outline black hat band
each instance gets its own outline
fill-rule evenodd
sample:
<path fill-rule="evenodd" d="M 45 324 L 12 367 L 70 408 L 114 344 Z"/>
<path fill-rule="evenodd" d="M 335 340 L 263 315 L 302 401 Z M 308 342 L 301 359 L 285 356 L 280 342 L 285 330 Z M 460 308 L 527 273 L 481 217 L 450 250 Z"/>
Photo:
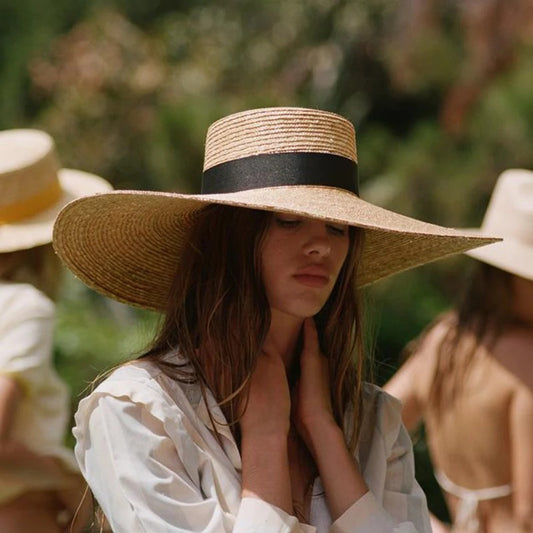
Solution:
<path fill-rule="evenodd" d="M 357 163 L 347 158 L 333 154 L 323 153 L 292 152 L 288 153 L 264 154 L 255 155 L 222 163 L 204 171 L 201 190 L 202 194 L 213 194 L 237 192 L 245 190 L 279 186 L 308 185 L 336 187 L 358 194 Z"/>

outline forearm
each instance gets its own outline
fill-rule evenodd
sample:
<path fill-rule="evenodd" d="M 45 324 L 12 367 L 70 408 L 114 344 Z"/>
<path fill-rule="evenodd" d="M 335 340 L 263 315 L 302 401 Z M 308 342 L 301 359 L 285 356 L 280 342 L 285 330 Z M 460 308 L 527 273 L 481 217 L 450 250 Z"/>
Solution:
<path fill-rule="evenodd" d="M 292 502 L 287 445 L 287 437 L 282 434 L 271 436 L 249 437 L 243 436 L 241 448 L 242 466 L 242 497 L 256 497 L 276 506 L 289 514 L 293 514 L 292 509 Z"/>
<path fill-rule="evenodd" d="M 430 515 L 430 521 L 433 533 L 449 533 L 450 531 L 450 527 L 438 519 L 435 515 L 431 514 Z"/>
<path fill-rule="evenodd" d="M 513 502 L 513 516 L 517 533 L 533 532 L 533 393 L 527 386 L 521 386 L 514 393 L 510 409 L 511 460 L 512 470 Z"/>
<path fill-rule="evenodd" d="M 516 510 L 514 513 L 515 527 L 517 533 L 533 533 L 533 513 L 530 508 L 526 510 Z"/>
<path fill-rule="evenodd" d="M 352 455 L 346 445 L 342 431 L 336 423 L 332 420 L 321 425 L 318 430 L 310 432 L 309 442 L 313 456 L 317 465 L 325 492 L 329 508 L 333 521 L 339 517 L 369 490 L 362 476 Z"/>
<path fill-rule="evenodd" d="M 93 514 L 93 504 L 89 488 L 80 474 L 76 479 L 76 483 L 70 488 L 57 491 L 59 498 L 69 513 L 68 520 L 69 518 L 68 533 L 79 533 L 87 527 Z"/>
<path fill-rule="evenodd" d="M 65 470 L 56 458 L 37 454 L 19 442 L 10 440 L 5 440 L 0 442 L 0 475 L 7 476 L 11 478 L 38 480 L 39 484 L 45 487 L 49 485 L 65 484 L 70 480 L 75 481 L 75 476 L 65 471 Z"/>

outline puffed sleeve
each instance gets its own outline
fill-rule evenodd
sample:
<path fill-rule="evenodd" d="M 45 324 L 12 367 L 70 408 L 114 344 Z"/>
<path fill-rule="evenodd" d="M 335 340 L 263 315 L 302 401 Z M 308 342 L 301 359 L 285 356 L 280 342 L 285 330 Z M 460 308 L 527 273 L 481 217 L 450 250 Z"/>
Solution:
<path fill-rule="evenodd" d="M 200 450 L 188 432 L 189 425 L 182 419 L 178 408 L 159 397 L 157 392 L 138 384 L 135 400 L 127 396 L 115 396 L 97 391 L 81 402 L 76 418 L 74 433 L 77 441 L 75 451 L 82 472 L 115 533 L 240 532 L 270 532 L 289 533 L 302 531 L 296 518 L 263 501 L 251 498 L 240 499 L 240 490 L 237 494 L 237 508 L 231 509 L 227 501 L 230 491 L 221 486 L 210 492 L 204 490 L 200 479 L 209 461 L 209 450 Z M 221 481 L 212 475 L 211 485 Z M 165 414 L 165 408 L 172 409 Z"/>
<path fill-rule="evenodd" d="M 14 284 L 11 288 L 12 297 L 6 305 L 0 326 L 0 372 L 18 382 L 24 390 L 30 390 L 34 382 L 40 382 L 42 367 L 51 364 L 54 320 L 54 304 L 44 295 L 29 285 L 22 284 L 18 285 Z"/>
<path fill-rule="evenodd" d="M 401 420 L 401 408 L 398 401 L 376 387 L 366 405 L 371 412 L 366 415 L 361 432 L 363 440 L 360 452 L 362 473 L 370 490 L 333 523 L 330 529 L 330 533 L 431 533 L 431 528 L 425 495 L 415 479 L 414 459 L 411 439 Z"/>

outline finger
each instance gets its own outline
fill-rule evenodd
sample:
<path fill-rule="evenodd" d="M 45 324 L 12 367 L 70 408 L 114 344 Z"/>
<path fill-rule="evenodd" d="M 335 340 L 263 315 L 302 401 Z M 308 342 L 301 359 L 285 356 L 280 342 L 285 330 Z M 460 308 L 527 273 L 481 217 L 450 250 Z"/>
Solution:
<path fill-rule="evenodd" d="M 297 411 L 298 413 L 299 398 L 300 392 L 300 383 L 301 382 L 297 381 L 290 393 L 291 403 L 291 418 L 295 418 Z"/>

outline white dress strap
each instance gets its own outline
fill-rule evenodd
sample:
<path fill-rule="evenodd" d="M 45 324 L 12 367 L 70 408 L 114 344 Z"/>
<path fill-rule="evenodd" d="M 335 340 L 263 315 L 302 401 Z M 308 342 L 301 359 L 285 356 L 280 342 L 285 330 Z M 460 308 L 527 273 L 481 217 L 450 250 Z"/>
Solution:
<path fill-rule="evenodd" d="M 460 530 L 474 533 L 479 531 L 479 520 L 477 514 L 478 505 L 480 501 L 495 499 L 507 496 L 512 493 L 512 488 L 510 484 L 474 490 L 465 488 L 458 485 L 453 482 L 441 471 L 435 471 L 435 478 L 443 490 L 455 496 L 460 500 L 459 503 L 454 524 Z"/>

